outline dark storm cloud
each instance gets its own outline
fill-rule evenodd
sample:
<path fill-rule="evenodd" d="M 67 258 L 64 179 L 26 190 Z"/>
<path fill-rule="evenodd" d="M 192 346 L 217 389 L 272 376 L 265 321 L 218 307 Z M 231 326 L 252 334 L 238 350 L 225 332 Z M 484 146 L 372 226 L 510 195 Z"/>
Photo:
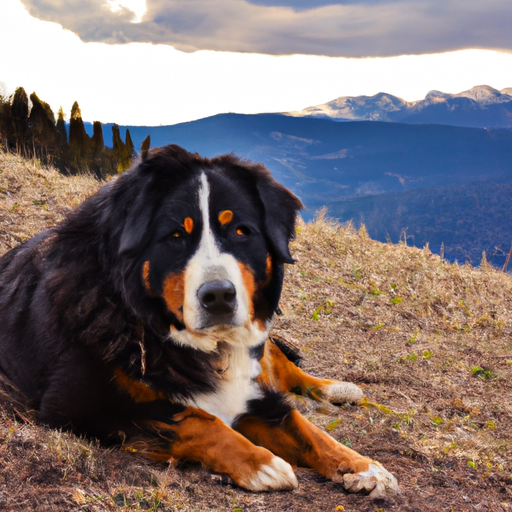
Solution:
<path fill-rule="evenodd" d="M 467 48 L 488 48 L 512 51 L 512 0 L 341 0 L 336 2 L 329 0 L 250 0 L 147 0 L 147 12 L 140 23 L 132 23 L 133 13 L 125 8 L 114 13 L 109 8 L 106 0 L 21 0 L 31 14 L 38 18 L 56 22 L 79 35 L 83 40 L 111 43 L 142 42 L 168 44 L 185 51 L 193 51 L 202 49 L 283 54 L 297 53 L 354 57 L 431 53 Z"/>

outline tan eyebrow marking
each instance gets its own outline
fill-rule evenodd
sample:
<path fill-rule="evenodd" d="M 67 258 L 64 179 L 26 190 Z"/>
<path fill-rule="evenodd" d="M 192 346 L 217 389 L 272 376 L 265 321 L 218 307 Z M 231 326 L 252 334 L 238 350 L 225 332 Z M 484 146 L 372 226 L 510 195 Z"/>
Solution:
<path fill-rule="evenodd" d="M 231 222 L 233 218 L 233 212 L 230 210 L 225 210 L 220 213 L 218 218 L 220 223 L 223 225 L 225 225 Z"/>
<path fill-rule="evenodd" d="M 194 225 L 193 219 L 189 217 L 188 217 L 186 218 L 185 219 L 183 225 L 186 232 L 190 234 L 192 232 Z"/>

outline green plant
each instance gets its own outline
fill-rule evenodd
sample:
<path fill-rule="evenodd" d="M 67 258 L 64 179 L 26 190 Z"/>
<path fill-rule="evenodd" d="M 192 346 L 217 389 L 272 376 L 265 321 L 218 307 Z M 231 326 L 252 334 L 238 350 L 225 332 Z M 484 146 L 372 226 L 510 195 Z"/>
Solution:
<path fill-rule="evenodd" d="M 422 355 L 424 359 L 430 359 L 433 355 L 434 354 L 427 349 L 423 351 Z"/>
<path fill-rule="evenodd" d="M 412 361 L 416 361 L 418 359 L 418 355 L 417 352 L 413 352 L 412 354 L 406 356 L 405 359 L 405 360 Z"/>
<path fill-rule="evenodd" d="M 323 312 L 324 315 L 328 315 L 331 314 L 334 303 L 332 300 L 324 300 L 314 311 L 312 315 L 312 318 L 316 321 L 320 320 L 319 319 L 319 312 Z"/>
<path fill-rule="evenodd" d="M 328 431 L 332 431 L 338 426 L 342 423 L 342 420 L 338 418 L 333 420 L 332 420 L 326 425 L 325 429 Z"/>
<path fill-rule="evenodd" d="M 361 279 L 363 276 L 363 269 L 361 268 L 355 267 L 353 270 L 354 274 L 354 278 L 357 280 Z"/>
<path fill-rule="evenodd" d="M 493 370 L 480 367 L 481 366 L 474 366 L 471 371 L 474 376 L 482 378 L 484 380 L 489 380 L 495 377 Z"/>

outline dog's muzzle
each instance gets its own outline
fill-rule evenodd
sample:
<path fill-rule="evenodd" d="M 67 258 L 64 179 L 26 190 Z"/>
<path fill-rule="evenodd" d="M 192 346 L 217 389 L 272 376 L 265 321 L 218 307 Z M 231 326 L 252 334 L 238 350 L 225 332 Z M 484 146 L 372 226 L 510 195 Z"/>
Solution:
<path fill-rule="evenodd" d="M 236 289 L 233 283 L 228 280 L 215 280 L 204 284 L 198 290 L 197 295 L 200 305 L 206 315 L 204 315 L 206 321 L 203 328 L 224 324 L 231 324 L 237 309 L 237 304 Z"/>

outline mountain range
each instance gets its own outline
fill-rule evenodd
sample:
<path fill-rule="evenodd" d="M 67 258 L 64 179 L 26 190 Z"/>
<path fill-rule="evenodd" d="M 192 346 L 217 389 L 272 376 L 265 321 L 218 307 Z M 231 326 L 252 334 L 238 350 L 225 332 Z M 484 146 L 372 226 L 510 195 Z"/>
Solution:
<path fill-rule="evenodd" d="M 426 99 L 413 105 L 389 95 L 353 98 L 351 103 L 336 100 L 353 118 L 331 118 L 324 113 L 320 115 L 259 114 L 255 115 L 224 114 L 177 125 L 153 127 L 124 126 L 129 129 L 136 148 L 149 133 L 152 147 L 175 143 L 206 156 L 233 152 L 244 158 L 264 163 L 276 178 L 300 197 L 306 207 L 303 216 L 307 221 L 324 205 L 330 216 L 343 222 L 352 220 L 357 226 L 364 223 L 372 239 L 396 242 L 402 239 L 421 248 L 427 241 L 435 252 L 442 250 L 447 259 L 479 263 L 483 250 L 495 265 L 503 265 L 512 240 L 512 176 L 512 130 L 505 126 L 509 108 L 512 113 L 512 89 L 496 90 L 484 85 L 456 95 L 430 92 Z M 452 116 L 452 123 L 421 121 L 432 118 L 436 105 L 439 112 Z M 377 119 L 371 112 L 387 112 L 385 120 L 358 120 L 357 116 Z M 407 111 L 411 116 L 396 123 L 394 116 Z M 464 112 L 467 126 L 458 126 L 454 119 L 461 119 Z M 487 127 L 481 127 L 483 116 L 490 120 Z M 414 123 L 411 117 L 416 111 Z"/>
<path fill-rule="evenodd" d="M 470 127 L 493 128 L 512 128 L 512 88 L 506 88 L 499 91 L 489 86 L 482 85 L 456 94 L 445 93 L 438 91 L 430 91 L 423 100 L 408 102 L 398 97 L 384 93 L 379 93 L 373 96 L 341 97 L 324 104 L 313 106 L 297 112 L 290 112 L 289 115 L 300 117 L 314 117 L 327 118 L 339 121 L 361 121 L 365 120 L 414 124 L 443 124 Z"/>

